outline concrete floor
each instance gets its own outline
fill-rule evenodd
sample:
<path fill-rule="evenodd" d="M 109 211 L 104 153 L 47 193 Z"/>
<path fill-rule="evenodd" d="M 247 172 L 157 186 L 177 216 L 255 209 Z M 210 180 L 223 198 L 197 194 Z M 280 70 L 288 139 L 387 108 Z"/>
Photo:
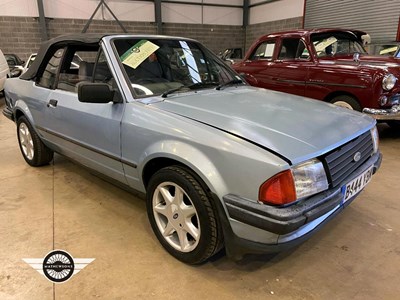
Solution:
<path fill-rule="evenodd" d="M 188 266 L 174 259 L 162 249 L 152 232 L 147 219 L 144 201 L 90 174 L 84 169 L 57 155 L 53 165 L 40 168 L 29 167 L 22 158 L 17 143 L 15 125 L 0 114 L 0 299 L 186 299 L 329 299 L 399 299 L 400 291 L 399 277 L 400 263 L 400 200 L 399 169 L 400 132 L 396 132 L 383 124 L 379 126 L 384 160 L 380 171 L 356 201 L 308 241 L 293 251 L 273 256 L 263 255 L 249 255 L 239 262 L 232 262 L 222 255 L 200 266 Z M 54 285 L 25 263 L 21 258 L 43 258 L 53 247 L 66 250 L 76 258 L 95 258 L 95 261 L 66 283 Z M 0 99 L 0 111 L 4 105 L 4 99 Z"/>

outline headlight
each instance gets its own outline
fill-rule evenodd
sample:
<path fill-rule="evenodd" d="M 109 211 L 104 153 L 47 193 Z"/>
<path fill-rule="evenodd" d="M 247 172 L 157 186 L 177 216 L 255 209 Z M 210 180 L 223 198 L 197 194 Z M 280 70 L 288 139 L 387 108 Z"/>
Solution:
<path fill-rule="evenodd" d="M 374 153 L 377 153 L 379 145 L 379 136 L 378 131 L 376 126 L 374 126 L 371 130 L 372 139 L 373 143 L 373 147 Z"/>
<path fill-rule="evenodd" d="M 280 205 L 288 204 L 302 198 L 307 197 L 322 191 L 328 189 L 328 183 L 325 171 L 321 162 L 315 158 L 299 165 L 295 166 L 290 170 L 287 170 L 277 174 L 262 184 L 259 191 L 259 201 L 269 204 Z"/>
<path fill-rule="evenodd" d="M 397 80 L 397 78 L 392 74 L 389 74 L 385 75 L 382 81 L 382 88 L 387 91 L 391 90 L 395 85 Z"/>
<path fill-rule="evenodd" d="M 323 166 L 321 162 L 315 158 L 311 160 L 299 165 L 292 169 L 292 171 L 294 178 L 296 193 L 298 199 L 306 197 L 315 194 L 324 190 L 328 189 L 328 184 L 326 174 Z"/>

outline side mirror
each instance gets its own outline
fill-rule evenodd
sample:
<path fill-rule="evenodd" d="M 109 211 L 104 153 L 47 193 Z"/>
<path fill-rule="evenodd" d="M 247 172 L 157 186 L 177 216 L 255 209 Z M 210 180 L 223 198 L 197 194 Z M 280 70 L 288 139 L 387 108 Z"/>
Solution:
<path fill-rule="evenodd" d="M 103 83 L 81 82 L 77 84 L 78 90 L 78 98 L 80 102 L 91 103 L 108 103 L 114 100 L 114 92 L 107 83 Z"/>

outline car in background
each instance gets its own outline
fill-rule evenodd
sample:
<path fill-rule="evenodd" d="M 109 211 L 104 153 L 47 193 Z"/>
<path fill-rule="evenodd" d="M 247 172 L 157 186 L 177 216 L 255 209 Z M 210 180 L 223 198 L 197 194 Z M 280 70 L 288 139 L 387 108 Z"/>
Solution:
<path fill-rule="evenodd" d="M 400 45 L 397 43 L 389 43 L 385 44 L 377 44 L 369 45 L 368 48 L 368 53 L 372 55 L 392 56 L 396 57 L 396 54 L 400 48 Z"/>
<path fill-rule="evenodd" d="M 363 112 L 381 121 L 385 121 L 398 128 L 400 117 L 400 61 L 394 57 L 374 56 L 368 55 L 363 46 L 363 38 L 367 34 L 361 31 L 337 29 L 317 29 L 315 30 L 300 30 L 283 32 L 265 35 L 255 41 L 246 54 L 243 61 L 233 65 L 234 69 L 243 75 L 250 84 L 255 86 L 308 97 Z"/>
<path fill-rule="evenodd" d="M 32 53 L 29 57 L 25 64 L 24 63 L 23 72 L 24 73 L 27 71 L 34 61 L 37 55 L 37 53 Z"/>
<path fill-rule="evenodd" d="M 21 60 L 18 55 L 14 54 L 5 54 L 6 59 L 9 66 L 10 70 L 11 77 L 17 77 L 21 75 L 23 73 L 25 61 Z"/>
<path fill-rule="evenodd" d="M 242 52 L 242 48 L 228 48 L 218 54 L 219 57 L 229 64 L 233 64 L 242 60 L 243 56 Z"/>
<path fill-rule="evenodd" d="M 3 92 L 4 86 L 6 79 L 10 77 L 11 76 L 10 73 L 9 67 L 7 63 L 7 61 L 0 48 L 0 92 Z"/>
<path fill-rule="evenodd" d="M 22 156 L 29 165 L 36 167 L 48 164 L 53 158 L 54 152 L 67 156 L 120 185 L 146 193 L 147 215 L 155 235 L 163 247 L 177 259 L 190 264 L 202 263 L 225 247 L 228 256 L 238 258 L 249 252 L 278 252 L 301 243 L 352 202 L 368 183 L 381 164 L 381 157 L 375 120 L 363 114 L 325 103 L 287 94 L 252 87 L 241 80 L 240 76 L 203 45 L 193 39 L 145 35 L 81 35 L 57 37 L 45 43 L 27 72 L 19 77 L 7 80 L 5 92 L 6 107 L 2 113 L 16 124 L 16 133 Z M 76 56 L 82 58 L 77 69 L 74 60 Z"/>

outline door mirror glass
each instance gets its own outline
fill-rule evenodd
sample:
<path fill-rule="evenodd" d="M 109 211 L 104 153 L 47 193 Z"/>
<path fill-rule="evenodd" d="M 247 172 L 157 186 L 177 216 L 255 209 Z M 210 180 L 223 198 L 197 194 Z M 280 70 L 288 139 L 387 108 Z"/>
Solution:
<path fill-rule="evenodd" d="M 81 82 L 78 85 L 78 98 L 80 102 L 93 103 L 108 103 L 114 100 L 114 92 L 108 84 L 104 83 Z"/>

